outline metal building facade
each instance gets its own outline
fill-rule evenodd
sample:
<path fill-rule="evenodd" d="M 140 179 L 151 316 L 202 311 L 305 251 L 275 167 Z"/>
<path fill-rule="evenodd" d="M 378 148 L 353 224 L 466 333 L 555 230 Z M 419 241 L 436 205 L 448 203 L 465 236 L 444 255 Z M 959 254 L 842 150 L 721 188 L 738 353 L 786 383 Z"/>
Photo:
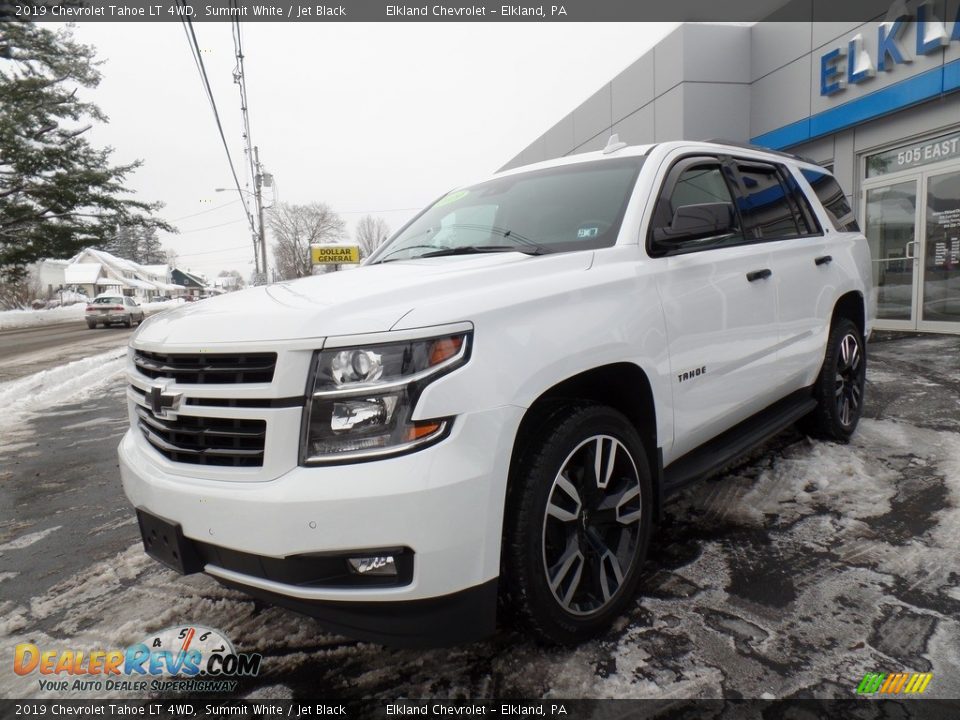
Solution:
<path fill-rule="evenodd" d="M 681 139 L 724 138 L 794 152 L 831 168 L 850 198 L 873 250 L 877 327 L 960 333 L 960 0 L 923 4 L 904 14 L 867 23 L 769 22 L 747 25 L 684 24 L 560 120 L 504 166 L 508 168 L 565 155 L 601 149 L 612 132 L 631 144 Z"/>

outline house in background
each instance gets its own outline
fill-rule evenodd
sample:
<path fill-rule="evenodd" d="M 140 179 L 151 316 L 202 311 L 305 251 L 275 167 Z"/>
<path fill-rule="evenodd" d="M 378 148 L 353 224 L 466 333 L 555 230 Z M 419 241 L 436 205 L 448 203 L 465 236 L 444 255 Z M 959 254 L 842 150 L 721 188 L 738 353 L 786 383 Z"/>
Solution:
<path fill-rule="evenodd" d="M 214 288 L 219 291 L 224 292 L 234 291 L 240 289 L 240 283 L 241 279 L 235 276 L 229 275 L 225 275 L 216 278 L 214 281 Z"/>
<path fill-rule="evenodd" d="M 30 269 L 31 276 L 35 277 L 40 296 L 50 300 L 65 284 L 64 276 L 66 267 L 70 264 L 70 260 L 50 259 L 46 259 L 36 262 Z"/>
<path fill-rule="evenodd" d="M 203 277 L 181 270 L 178 268 L 174 268 L 171 273 L 171 278 L 173 282 L 185 288 L 185 294 L 195 297 L 209 293 L 210 288 Z"/>
<path fill-rule="evenodd" d="M 157 295 L 179 296 L 186 290 L 183 286 L 170 281 L 166 266 L 146 266 L 117 257 L 107 252 L 90 248 L 86 248 L 69 260 L 63 269 L 62 286 L 79 290 L 91 298 L 106 292 L 112 292 L 135 297 L 143 301 L 148 300 Z"/>

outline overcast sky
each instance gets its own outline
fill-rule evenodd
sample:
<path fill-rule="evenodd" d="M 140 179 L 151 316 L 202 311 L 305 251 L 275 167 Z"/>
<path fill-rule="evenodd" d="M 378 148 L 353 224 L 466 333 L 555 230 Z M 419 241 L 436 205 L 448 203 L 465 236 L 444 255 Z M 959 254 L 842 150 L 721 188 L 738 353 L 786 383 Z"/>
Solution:
<path fill-rule="evenodd" d="M 275 176 L 279 200 L 292 203 L 323 201 L 342 214 L 351 229 L 365 211 L 377 211 L 394 230 L 415 211 L 452 187 L 492 173 L 670 31 L 675 24 L 635 23 L 331 23 L 245 23 L 243 27 L 251 132 L 265 169 Z M 101 86 L 85 95 L 99 104 L 112 122 L 89 133 L 92 143 L 115 147 L 114 162 L 145 161 L 129 185 L 143 199 L 165 202 L 162 216 L 180 228 L 181 235 L 163 234 L 163 243 L 180 253 L 180 266 L 214 276 L 222 269 L 237 269 L 246 277 L 253 269 L 253 246 L 237 193 L 215 192 L 215 188 L 233 186 L 227 160 L 180 23 L 82 23 L 75 26 L 77 39 L 95 46 L 104 62 Z M 242 137 L 239 95 L 231 76 L 235 63 L 229 22 L 194 24 L 230 148 L 242 183 L 250 184 Z"/>

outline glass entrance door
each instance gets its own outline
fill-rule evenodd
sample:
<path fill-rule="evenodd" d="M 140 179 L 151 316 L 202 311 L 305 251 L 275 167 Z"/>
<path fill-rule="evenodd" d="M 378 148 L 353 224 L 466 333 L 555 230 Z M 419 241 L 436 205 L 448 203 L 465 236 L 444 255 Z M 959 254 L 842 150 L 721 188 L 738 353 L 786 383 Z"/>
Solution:
<path fill-rule="evenodd" d="M 918 285 L 919 266 L 915 259 L 917 254 L 919 215 L 917 206 L 919 175 L 907 178 L 900 177 L 896 182 L 865 190 L 865 233 L 869 241 L 873 262 L 873 279 L 877 302 L 876 310 L 878 325 L 891 329 L 912 329 L 916 327 L 916 289 Z"/>
<path fill-rule="evenodd" d="M 921 295 L 919 306 L 918 330 L 960 331 L 960 167 L 946 172 L 930 172 L 924 176 L 926 206 L 925 210 L 922 254 Z"/>

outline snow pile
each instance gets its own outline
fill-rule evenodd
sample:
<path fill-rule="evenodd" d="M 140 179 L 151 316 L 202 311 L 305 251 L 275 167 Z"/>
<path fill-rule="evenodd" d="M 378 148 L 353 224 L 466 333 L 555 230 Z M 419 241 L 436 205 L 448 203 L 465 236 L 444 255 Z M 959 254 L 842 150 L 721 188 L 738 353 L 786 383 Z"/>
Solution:
<path fill-rule="evenodd" d="M 84 295 L 75 294 L 79 297 L 85 299 L 74 304 L 38 310 L 14 310 L 0 311 L 0 330 L 25 328 L 83 320 L 87 302 Z M 161 310 L 169 309 L 185 302 L 181 299 L 158 302 L 141 302 L 141 307 L 146 315 L 150 315 Z"/>
<path fill-rule="evenodd" d="M 74 321 L 82 321 L 84 314 L 86 303 L 77 303 L 77 304 L 38 310 L 14 310 L 0 311 L 0 330 L 32 327 Z"/>
<path fill-rule="evenodd" d="M 118 348 L 113 350 L 49 369 L 15 380 L 0 384 L 0 408 L 4 408 L 0 420 L 0 435 L 7 429 L 16 426 L 24 415 L 36 412 L 48 407 L 82 399 L 97 391 L 123 371 L 126 348 Z"/>

